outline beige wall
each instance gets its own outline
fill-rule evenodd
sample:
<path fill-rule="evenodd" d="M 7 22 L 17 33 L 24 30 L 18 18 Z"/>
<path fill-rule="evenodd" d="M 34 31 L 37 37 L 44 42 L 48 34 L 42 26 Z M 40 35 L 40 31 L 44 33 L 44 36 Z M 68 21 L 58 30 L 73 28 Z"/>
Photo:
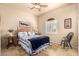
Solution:
<path fill-rule="evenodd" d="M 74 32 L 74 36 L 72 40 L 72 46 L 76 48 L 77 48 L 78 43 L 77 45 L 78 41 L 77 36 L 77 18 L 76 20 L 77 16 L 76 18 L 77 12 L 77 4 L 73 4 L 71 5 L 63 6 L 63 7 L 53 10 L 50 11 L 46 13 L 39 16 L 38 25 L 39 32 L 43 34 L 48 35 L 50 37 L 50 41 L 54 43 L 60 43 L 61 40 L 63 36 L 67 36 L 65 35 L 71 31 Z M 50 18 L 55 18 L 58 22 L 58 33 L 56 34 L 47 34 L 45 31 L 45 22 L 48 21 L 46 20 Z M 66 19 L 67 18 L 72 18 L 72 29 L 64 29 L 64 19 Z"/>
<path fill-rule="evenodd" d="M 26 11 L 28 10 L 24 11 L 20 10 L 16 8 L 8 7 L 9 6 L 0 5 L 0 9 L 1 23 L 1 27 L 2 31 L 1 29 L 2 34 L 5 34 L 8 29 L 17 29 L 18 24 L 19 26 L 18 22 L 20 21 L 31 22 L 29 23 L 33 26 L 31 27 L 34 27 L 34 29 L 37 29 L 37 17 L 34 15 L 28 12 Z"/>
<path fill-rule="evenodd" d="M 0 29 L 0 56 L 1 54 L 1 27 Z M 1 25 L 1 16 L 0 18 L 0 27 Z"/>
<path fill-rule="evenodd" d="M 78 23 L 78 36 L 79 34 L 79 2 L 78 5 L 78 15 L 77 13 L 78 17 L 77 15 Z M 79 35 L 78 37 L 78 55 L 79 53 Z"/>

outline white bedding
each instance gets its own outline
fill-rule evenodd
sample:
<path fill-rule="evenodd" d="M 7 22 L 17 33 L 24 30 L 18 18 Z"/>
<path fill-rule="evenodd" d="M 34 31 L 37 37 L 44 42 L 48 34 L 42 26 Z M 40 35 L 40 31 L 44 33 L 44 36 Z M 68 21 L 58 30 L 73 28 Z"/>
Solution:
<path fill-rule="evenodd" d="M 20 38 L 24 39 L 22 40 L 27 40 L 33 38 L 39 37 L 43 35 L 32 35 L 30 36 L 21 36 Z"/>
<path fill-rule="evenodd" d="M 29 39 L 39 37 L 44 35 L 27 35 L 27 32 L 19 32 L 18 34 L 19 38 L 23 39 L 24 40 L 28 40 Z"/>
<path fill-rule="evenodd" d="M 30 39 L 43 36 L 44 35 L 27 35 L 27 32 L 23 33 L 25 32 L 19 32 L 18 34 L 19 38 L 19 42 L 18 42 L 29 54 L 33 54 L 31 53 L 36 52 L 32 50 L 32 46 L 29 40 L 27 39 Z M 37 49 L 37 52 L 40 51 L 46 47 L 50 46 L 47 44 L 49 43 L 47 43 L 43 45 Z"/>

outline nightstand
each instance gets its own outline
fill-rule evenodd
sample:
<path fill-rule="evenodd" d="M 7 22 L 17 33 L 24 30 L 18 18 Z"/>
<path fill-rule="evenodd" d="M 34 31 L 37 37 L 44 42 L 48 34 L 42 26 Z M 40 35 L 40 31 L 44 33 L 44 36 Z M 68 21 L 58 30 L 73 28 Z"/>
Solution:
<path fill-rule="evenodd" d="M 13 35 L 15 36 L 8 36 L 8 43 L 7 48 L 8 48 L 12 45 L 17 46 L 18 42 L 17 41 L 17 36 Z"/>
<path fill-rule="evenodd" d="M 14 34 L 15 31 L 13 30 L 8 30 L 8 43 L 7 48 L 8 48 L 12 45 L 17 46 L 18 42 L 17 41 L 17 34 Z"/>

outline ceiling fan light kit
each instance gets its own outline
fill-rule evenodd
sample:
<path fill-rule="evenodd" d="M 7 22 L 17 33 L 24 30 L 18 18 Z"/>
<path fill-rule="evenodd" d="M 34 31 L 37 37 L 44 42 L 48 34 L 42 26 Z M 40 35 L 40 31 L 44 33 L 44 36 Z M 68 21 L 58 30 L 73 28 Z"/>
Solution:
<path fill-rule="evenodd" d="M 39 3 L 32 3 L 33 7 L 29 9 L 33 10 L 31 9 L 38 9 L 36 10 L 41 11 L 41 7 L 44 8 L 48 7 L 48 5 L 43 5 Z"/>
<path fill-rule="evenodd" d="M 35 8 L 40 8 L 40 6 L 38 5 L 36 5 Z"/>

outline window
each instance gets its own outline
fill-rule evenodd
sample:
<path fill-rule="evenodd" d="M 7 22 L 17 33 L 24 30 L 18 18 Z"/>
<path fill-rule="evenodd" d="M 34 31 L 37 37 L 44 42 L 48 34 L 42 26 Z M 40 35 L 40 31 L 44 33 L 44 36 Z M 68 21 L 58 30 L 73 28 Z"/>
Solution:
<path fill-rule="evenodd" d="M 50 33 L 54 34 L 57 33 L 57 20 L 49 20 L 51 21 L 47 21 L 46 24 L 46 33 L 52 34 Z"/>

